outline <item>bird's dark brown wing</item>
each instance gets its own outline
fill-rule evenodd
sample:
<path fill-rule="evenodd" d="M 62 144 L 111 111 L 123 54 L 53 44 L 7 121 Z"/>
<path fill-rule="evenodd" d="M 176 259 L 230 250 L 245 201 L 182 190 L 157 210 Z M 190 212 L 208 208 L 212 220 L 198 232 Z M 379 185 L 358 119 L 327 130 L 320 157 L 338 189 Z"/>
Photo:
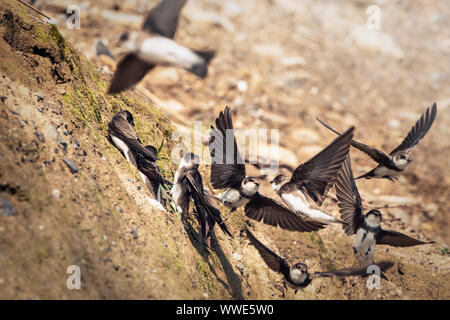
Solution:
<path fill-rule="evenodd" d="M 352 140 L 351 145 L 356 148 L 365 153 L 375 161 L 378 163 L 383 164 L 381 165 L 389 166 L 391 159 L 391 157 L 382 151 L 362 143 L 355 140 Z M 340 133 L 332 128 L 327 124 L 321 120 L 316 117 L 317 122 L 318 121 L 324 126 L 331 131 L 338 135 L 340 135 Z"/>
<path fill-rule="evenodd" d="M 343 229 L 347 235 L 355 234 L 356 232 L 362 225 L 364 220 L 362 202 L 360 195 L 353 177 L 349 155 L 348 155 L 344 162 L 335 185 L 336 194 L 341 218 L 346 224 L 343 225 Z"/>
<path fill-rule="evenodd" d="M 425 242 L 415 239 L 404 234 L 396 231 L 388 230 L 381 230 L 378 235 L 376 239 L 376 243 L 380 245 L 388 245 L 396 247 L 406 247 L 425 244 L 434 242 Z"/>
<path fill-rule="evenodd" d="M 264 245 L 250 232 L 248 228 L 246 228 L 246 232 L 249 239 L 251 243 L 258 251 L 260 255 L 269 268 L 276 272 L 281 273 L 287 277 L 290 271 L 290 267 L 288 263 L 281 257 L 276 254 Z"/>
<path fill-rule="evenodd" d="M 273 226 L 278 226 L 283 229 L 293 231 L 306 232 L 315 231 L 324 228 L 324 224 L 317 222 L 304 220 L 292 211 L 281 204 L 270 198 L 263 196 L 258 193 L 257 192 L 247 204 L 246 204 L 244 209 L 246 216 L 257 221 L 261 221 L 266 224 Z"/>
<path fill-rule="evenodd" d="M 332 276 L 340 277 L 357 276 L 366 277 L 370 275 L 371 274 L 367 272 L 367 267 L 355 267 L 351 268 L 347 268 L 338 270 L 321 272 L 315 272 L 312 277 L 334 277 Z M 394 264 L 393 262 L 389 261 L 382 261 L 375 264 L 374 265 L 378 266 L 380 269 L 380 271 L 385 271 L 391 268 Z"/>
<path fill-rule="evenodd" d="M 408 134 L 399 146 L 397 147 L 390 153 L 391 155 L 399 151 L 403 151 L 409 149 L 413 147 L 424 137 L 431 127 L 436 117 L 437 109 L 436 102 L 430 107 L 426 111 L 415 124 L 409 132 Z"/>
<path fill-rule="evenodd" d="M 139 171 L 141 172 L 152 181 L 157 183 L 158 184 L 169 185 L 173 184 L 171 182 L 165 179 L 162 175 L 156 162 L 153 162 L 142 156 L 139 156 L 137 162 L 137 166 Z"/>
<path fill-rule="evenodd" d="M 342 163 L 346 158 L 353 135 L 354 128 L 352 127 L 343 134 L 341 135 L 325 148 L 311 159 L 297 167 L 292 175 L 291 182 L 293 182 L 300 188 L 306 191 L 313 201 L 320 205 L 325 197 L 329 189 L 334 183 L 342 166 Z"/>
<path fill-rule="evenodd" d="M 112 79 L 109 87 L 107 93 L 112 94 L 120 92 L 129 88 L 137 83 L 145 76 L 148 71 L 152 69 L 156 65 L 149 64 L 139 59 L 135 53 L 129 53 L 118 63 L 117 68 Z"/>
<path fill-rule="evenodd" d="M 120 139 L 130 148 L 134 151 L 141 154 L 142 156 L 146 157 L 152 161 L 156 161 L 157 157 L 155 153 L 150 150 L 145 148 L 141 143 L 139 138 L 131 125 L 124 119 L 120 117 L 113 117 L 112 121 L 108 123 L 108 133 Z"/>
<path fill-rule="evenodd" d="M 220 212 L 211 202 L 210 199 L 205 197 L 204 193 L 204 189 L 201 176 L 198 171 L 187 170 L 186 173 L 186 177 L 193 189 L 193 197 L 196 207 L 207 212 L 211 218 L 213 218 L 222 230 L 231 237 L 233 237 L 231 233 L 221 217 Z"/>
<path fill-rule="evenodd" d="M 216 128 L 212 127 L 211 128 L 210 142 L 209 147 L 211 155 L 211 181 L 213 188 L 217 189 L 234 188 L 238 189 L 245 178 L 246 174 L 245 168 L 245 164 L 239 152 L 235 138 L 234 133 L 230 110 L 227 106 L 223 112 L 220 112 L 219 116 L 216 120 Z"/>
<path fill-rule="evenodd" d="M 142 29 L 148 32 L 152 33 L 156 33 L 161 35 L 165 37 L 173 39 L 175 35 L 177 29 L 179 17 L 180 12 L 187 0 L 162 0 L 159 4 L 152 9 L 147 16 L 144 22 Z"/>

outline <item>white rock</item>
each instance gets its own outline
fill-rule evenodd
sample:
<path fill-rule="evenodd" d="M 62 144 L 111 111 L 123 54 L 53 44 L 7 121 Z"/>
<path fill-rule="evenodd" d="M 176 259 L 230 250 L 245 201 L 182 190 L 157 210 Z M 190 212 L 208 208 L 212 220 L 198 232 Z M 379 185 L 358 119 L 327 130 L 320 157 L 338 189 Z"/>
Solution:
<path fill-rule="evenodd" d="M 241 15 L 243 11 L 241 7 L 237 2 L 228 0 L 229 1 L 223 1 L 222 9 L 222 13 L 228 17 L 232 18 L 237 16 Z"/>
<path fill-rule="evenodd" d="M 353 45 L 355 45 L 361 48 L 380 52 L 381 53 L 392 56 L 398 59 L 404 58 L 404 53 L 402 49 L 396 42 L 394 38 L 390 35 L 384 32 L 377 30 L 373 30 L 369 29 L 365 26 L 359 26 L 352 29 L 347 39 L 347 42 Z"/>
<path fill-rule="evenodd" d="M 276 44 L 268 43 L 264 43 L 260 44 L 256 44 L 252 46 L 252 51 L 260 55 L 274 57 L 280 57 L 284 55 L 284 51 L 282 47 Z"/>
<path fill-rule="evenodd" d="M 295 56 L 293 57 L 282 57 L 281 60 L 281 64 L 287 66 L 305 66 L 306 64 L 306 59 L 300 56 Z"/>
<path fill-rule="evenodd" d="M 149 197 L 147 197 L 147 199 L 151 206 L 159 210 L 166 212 L 166 210 L 162 205 L 161 203 L 156 200 Z"/>
<path fill-rule="evenodd" d="M 243 80 L 239 80 L 236 84 L 239 91 L 243 92 L 247 91 L 248 87 L 248 86 L 247 82 Z"/>
<path fill-rule="evenodd" d="M 53 196 L 58 199 L 60 198 L 61 194 L 59 189 L 53 189 L 52 192 Z"/>
<path fill-rule="evenodd" d="M 241 261 L 241 256 L 237 253 L 235 252 L 232 257 L 233 257 L 233 259 L 237 261 Z"/>
<path fill-rule="evenodd" d="M 318 135 L 313 130 L 305 128 L 298 128 L 296 129 L 291 130 L 290 135 L 289 133 L 290 137 L 293 141 L 299 141 L 299 143 L 303 144 L 303 143 L 307 144 L 311 144 L 318 143 L 320 139 Z"/>

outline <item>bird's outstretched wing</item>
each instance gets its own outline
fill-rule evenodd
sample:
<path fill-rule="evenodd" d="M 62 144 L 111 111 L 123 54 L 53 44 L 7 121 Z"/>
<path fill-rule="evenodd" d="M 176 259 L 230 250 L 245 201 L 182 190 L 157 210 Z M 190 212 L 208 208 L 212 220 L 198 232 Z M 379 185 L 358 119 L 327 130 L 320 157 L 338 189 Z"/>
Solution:
<path fill-rule="evenodd" d="M 211 128 L 210 142 L 209 147 L 211 155 L 211 181 L 213 188 L 217 189 L 234 188 L 238 189 L 245 178 L 246 174 L 245 168 L 245 164 L 239 152 L 235 138 L 231 115 L 228 105 L 222 113 L 221 111 L 216 121 L 216 128 L 212 127 Z"/>
<path fill-rule="evenodd" d="M 362 143 L 355 140 L 352 140 L 351 145 L 361 151 L 365 153 L 375 161 L 378 163 L 388 166 L 391 160 L 391 156 L 387 154 L 382 151 L 375 148 Z M 340 135 L 340 133 L 332 128 L 327 124 L 318 118 L 316 116 L 316 120 L 328 129 L 338 135 Z"/>
<path fill-rule="evenodd" d="M 343 224 L 343 229 L 347 235 L 355 234 L 363 223 L 364 219 L 362 201 L 360 195 L 353 177 L 349 154 L 343 164 L 336 183 L 335 187 L 341 219 L 347 224 Z"/>
<path fill-rule="evenodd" d="M 160 34 L 165 37 L 173 39 L 175 35 L 177 29 L 179 17 L 180 12 L 187 0 L 162 0 L 158 5 L 151 9 L 146 18 L 143 25 L 142 29 L 147 32 Z"/>
<path fill-rule="evenodd" d="M 341 135 L 325 148 L 311 159 L 297 167 L 292 175 L 291 182 L 294 182 L 297 186 L 305 191 L 311 198 L 315 202 L 319 205 L 321 205 L 329 189 L 334 183 L 342 166 L 342 163 L 345 159 L 349 151 L 350 144 L 353 136 L 354 127 L 352 127 L 343 134 Z"/>
<path fill-rule="evenodd" d="M 286 207 L 274 200 L 256 193 L 246 205 L 244 210 L 247 217 L 257 221 L 261 221 L 266 224 L 273 226 L 278 226 L 283 229 L 293 231 L 305 232 L 316 231 L 325 227 L 325 225 L 319 222 L 303 220 L 302 218 Z"/>
<path fill-rule="evenodd" d="M 432 243 L 434 242 L 426 242 L 419 240 L 413 238 L 402 233 L 396 231 L 388 230 L 381 230 L 375 242 L 380 245 L 388 245 L 396 247 L 406 247 L 424 244 Z"/>
<path fill-rule="evenodd" d="M 137 83 L 145 76 L 148 71 L 152 69 L 155 65 L 147 63 L 139 59 L 135 53 L 129 53 L 123 57 L 121 61 L 118 62 L 117 68 L 112 79 L 109 87 L 107 93 L 110 94 L 118 93 L 129 88 Z"/>
<path fill-rule="evenodd" d="M 347 268 L 338 270 L 321 272 L 316 272 L 313 274 L 313 278 L 318 277 L 334 277 L 332 276 L 340 277 L 357 276 L 366 277 L 372 274 L 368 272 L 368 267 L 354 267 L 352 268 Z M 379 268 L 381 272 L 385 271 L 391 268 L 394 264 L 393 262 L 389 261 L 380 261 L 380 262 L 373 264 L 375 265 Z"/>
<path fill-rule="evenodd" d="M 269 268 L 276 272 L 281 273 L 286 277 L 290 271 L 290 267 L 288 263 L 281 257 L 276 254 L 259 241 L 249 230 L 250 229 L 246 228 L 246 232 L 249 239 L 251 243 L 258 251 L 260 255 Z"/>
<path fill-rule="evenodd" d="M 395 154 L 396 152 L 403 151 L 409 149 L 413 147 L 424 137 L 431 127 L 436 117 L 437 109 L 436 102 L 431 107 L 427 108 L 426 112 L 424 113 L 411 129 L 408 134 L 399 146 L 394 149 L 390 154 Z"/>

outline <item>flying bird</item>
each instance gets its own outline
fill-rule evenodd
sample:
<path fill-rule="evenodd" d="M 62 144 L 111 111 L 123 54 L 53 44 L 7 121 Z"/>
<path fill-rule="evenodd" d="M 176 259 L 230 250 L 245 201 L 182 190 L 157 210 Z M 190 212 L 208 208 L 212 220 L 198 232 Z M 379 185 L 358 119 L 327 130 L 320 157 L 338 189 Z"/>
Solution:
<path fill-rule="evenodd" d="M 230 109 L 228 105 L 223 112 L 221 111 L 215 122 L 216 128 L 211 125 L 210 141 L 209 147 L 211 156 L 211 183 L 214 189 L 228 189 L 217 196 L 226 206 L 232 209 L 231 212 L 244 205 L 256 194 L 259 188 L 260 184 L 259 180 L 253 177 L 246 177 L 245 163 L 239 152 L 235 138 Z"/>
<path fill-rule="evenodd" d="M 295 289 L 296 294 L 298 289 L 307 287 L 311 283 L 313 279 L 321 277 L 344 277 L 355 276 L 366 277 L 370 275 L 366 267 L 357 268 L 348 268 L 332 271 L 326 271 L 316 272 L 312 274 L 309 273 L 307 265 L 301 262 L 297 262 L 291 266 L 286 260 L 275 253 L 259 241 L 247 228 L 246 232 L 251 244 L 255 247 L 268 267 L 274 271 L 283 275 L 286 288 L 286 284 L 290 287 Z M 395 263 L 388 261 L 382 261 L 374 264 L 380 268 L 380 271 L 385 271 L 392 267 Z"/>
<path fill-rule="evenodd" d="M 232 235 L 222 219 L 220 215 L 220 211 L 215 207 L 210 194 L 203 186 L 202 178 L 198 170 L 199 164 L 199 160 L 198 156 L 192 153 L 186 153 L 182 158 L 174 177 L 173 186 L 171 190 L 171 194 L 177 208 L 181 213 L 183 224 L 187 227 L 187 220 L 189 213 L 190 199 L 193 198 L 201 230 L 203 244 L 209 247 L 209 238 L 214 224 L 217 223 L 224 233 L 232 237 Z"/>
<path fill-rule="evenodd" d="M 160 169 L 156 161 L 152 161 L 138 153 L 137 156 L 137 168 L 144 182 L 147 186 L 149 190 L 158 201 L 163 205 L 165 205 L 165 200 L 162 195 L 161 185 L 164 187 L 173 185 L 172 183 L 163 177 L 160 171 Z M 153 146 L 149 145 L 144 148 L 146 149 L 154 154 L 157 154 L 157 149 Z"/>
<path fill-rule="evenodd" d="M 295 169 L 291 177 L 289 177 L 284 174 L 279 174 L 271 181 L 272 187 L 289 208 L 306 219 L 323 223 L 343 223 L 342 221 L 322 211 L 312 208 L 308 199 L 310 199 L 320 207 L 328 191 L 334 184 L 341 169 L 342 165 L 348 154 L 350 145 L 353 135 L 354 128 L 352 127 L 312 158 Z"/>
<path fill-rule="evenodd" d="M 157 156 L 154 149 L 145 149 L 133 128 L 135 124 L 132 114 L 126 110 L 122 110 L 117 113 L 108 124 L 108 139 L 116 148 L 120 150 L 127 160 L 137 167 L 136 157 L 137 159 L 137 152 L 151 161 L 157 161 Z"/>
<path fill-rule="evenodd" d="M 410 152 L 413 147 L 417 145 L 420 140 L 424 137 L 431 127 L 435 119 L 437 111 L 436 103 L 434 103 L 420 118 L 411 129 L 400 145 L 388 154 L 382 151 L 354 140 L 352 141 L 351 145 L 365 153 L 378 163 L 378 166 L 372 170 L 356 178 L 357 179 L 364 178 L 369 179 L 373 178 L 380 179 L 384 178 L 392 181 L 397 180 L 399 175 L 408 167 L 413 160 L 412 156 Z M 340 133 L 332 128 L 321 120 L 316 118 L 320 123 L 333 132 L 339 135 Z"/>
<path fill-rule="evenodd" d="M 179 66 L 201 78 L 205 77 L 207 73 L 208 64 L 215 55 L 215 51 L 194 51 L 178 44 L 173 40 L 177 28 L 180 12 L 187 0 L 162 0 L 159 4 L 150 11 L 145 20 L 141 32 L 131 32 L 122 34 L 119 40 L 129 52 L 125 55 L 117 65 L 117 69 L 110 84 L 108 91 L 109 94 L 117 93 L 126 89 L 136 84 L 153 68 L 157 65 L 169 66 L 170 65 Z"/>
<path fill-rule="evenodd" d="M 210 143 L 209 146 L 212 160 L 211 167 L 211 182 L 214 189 L 228 189 L 216 197 L 233 212 L 239 207 L 244 206 L 244 211 L 247 217 L 273 226 L 292 231 L 307 232 L 316 231 L 324 227 L 323 223 L 312 221 L 307 221 L 297 215 L 291 210 L 283 205 L 268 197 L 261 195 L 258 191 L 260 184 L 259 180 L 253 177 L 247 177 L 244 162 L 239 152 L 235 138 L 231 115 L 229 107 L 226 107 L 216 120 L 216 128 L 211 127 Z"/>
<path fill-rule="evenodd" d="M 373 258 L 376 245 L 388 245 L 396 247 L 407 247 L 425 244 L 434 242 L 425 242 L 418 240 L 396 231 L 382 229 L 381 225 L 382 219 L 381 211 L 374 209 L 370 210 L 364 216 L 363 211 L 362 200 L 353 177 L 351 168 L 350 157 L 348 156 L 344 163 L 335 186 L 341 218 L 346 223 L 342 226 L 347 235 L 355 235 L 353 245 L 353 249 L 356 260 L 363 266 L 373 264 Z"/>

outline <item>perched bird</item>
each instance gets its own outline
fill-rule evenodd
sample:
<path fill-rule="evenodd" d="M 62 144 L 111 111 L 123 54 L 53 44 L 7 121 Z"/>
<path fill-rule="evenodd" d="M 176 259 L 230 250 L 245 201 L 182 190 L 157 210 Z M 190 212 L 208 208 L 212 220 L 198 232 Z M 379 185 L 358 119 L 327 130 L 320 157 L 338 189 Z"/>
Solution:
<path fill-rule="evenodd" d="M 137 152 L 151 161 L 156 161 L 157 159 L 156 153 L 154 149 L 145 149 L 133 128 L 134 124 L 134 120 L 132 114 L 126 110 L 122 110 L 117 113 L 108 124 L 108 139 L 116 148 L 120 150 L 127 160 L 137 167 L 136 157 L 137 159 Z"/>
<path fill-rule="evenodd" d="M 384 178 L 392 181 L 397 180 L 399 175 L 405 170 L 413 160 L 410 151 L 426 134 L 432 125 L 435 119 L 437 111 L 436 103 L 434 103 L 430 109 L 429 107 L 423 115 L 420 118 L 411 129 L 401 144 L 388 154 L 387 154 L 382 151 L 354 140 L 352 141 L 351 145 L 365 153 L 378 163 L 378 166 L 372 170 L 356 178 L 357 179 L 364 178 L 369 179 L 373 178 L 380 179 Z M 335 130 L 319 119 L 316 118 L 320 123 L 333 132 L 339 135 L 340 133 Z"/>
<path fill-rule="evenodd" d="M 174 177 L 173 186 L 171 190 L 171 194 L 177 208 L 181 213 L 183 224 L 187 227 L 187 219 L 189 214 L 190 198 L 192 197 L 196 208 L 197 216 L 200 225 L 203 244 L 209 246 L 209 237 L 211 233 L 214 222 L 218 223 L 219 227 L 227 234 L 232 237 L 232 235 L 222 219 L 219 211 L 214 205 L 211 198 L 210 193 L 206 192 L 203 185 L 202 178 L 198 170 L 199 164 L 199 160 L 198 156 L 192 153 L 186 153 L 182 158 Z"/>
<path fill-rule="evenodd" d="M 205 77 L 207 73 L 208 64 L 215 54 L 215 51 L 194 51 L 178 44 L 173 40 L 177 27 L 180 12 L 187 0 L 162 0 L 159 4 L 150 11 L 142 27 L 143 32 L 135 32 L 125 33 L 121 35 L 120 40 L 125 48 L 130 51 L 121 59 L 117 66 L 117 69 L 109 86 L 108 93 L 117 93 L 130 87 L 140 81 L 146 74 L 149 71 L 157 65 L 162 65 L 164 66 L 173 65 L 182 67 L 201 78 Z"/>
<path fill-rule="evenodd" d="M 308 273 L 308 268 L 306 264 L 298 262 L 290 266 L 286 260 L 279 256 L 259 241 L 247 228 L 246 231 L 248 237 L 251 243 L 257 250 L 262 258 L 269 268 L 278 273 L 282 274 L 284 277 L 284 284 L 295 289 L 296 294 L 298 289 L 307 287 L 314 278 L 323 277 L 330 277 L 334 276 L 339 277 L 344 277 L 355 276 L 366 277 L 370 275 L 366 267 L 358 268 L 349 268 L 331 271 L 316 272 L 312 274 Z M 392 267 L 395 263 L 388 261 L 382 261 L 376 264 L 380 269 L 380 271 L 385 271 Z"/>
<path fill-rule="evenodd" d="M 277 175 L 271 182 L 273 188 L 288 207 L 306 219 L 323 223 L 343 223 L 342 221 L 322 211 L 310 207 L 308 197 L 314 201 L 320 207 L 328 191 L 333 185 L 341 169 L 342 165 L 348 154 L 350 145 L 353 135 L 354 128 L 352 127 L 312 158 L 295 169 L 291 177 L 281 174 Z"/>
<path fill-rule="evenodd" d="M 165 200 L 162 196 L 161 185 L 164 187 L 173 185 L 172 183 L 164 178 L 161 173 L 157 162 L 149 160 L 148 158 L 138 153 L 137 156 L 137 168 L 144 182 L 147 186 L 149 190 L 154 196 L 161 204 L 165 205 Z M 150 145 L 144 147 L 154 154 L 158 154 L 156 148 Z"/>
<path fill-rule="evenodd" d="M 349 155 L 344 163 L 337 181 L 335 187 L 338 204 L 342 220 L 346 223 L 343 228 L 347 235 L 351 235 L 355 234 L 353 245 L 353 249 L 355 257 L 362 267 L 372 264 L 376 245 L 388 245 L 396 247 L 405 247 L 431 243 L 418 240 L 396 231 L 386 230 L 381 228 L 382 217 L 380 211 L 373 209 L 368 212 L 364 215 L 363 210 L 362 201 L 355 182 L 353 178 L 350 161 Z"/>
<path fill-rule="evenodd" d="M 264 196 L 258 193 L 260 182 L 255 178 L 246 176 L 245 164 L 238 150 L 233 128 L 230 108 L 226 107 L 224 112 L 220 112 L 219 116 L 216 120 L 216 128 L 211 127 L 210 143 L 209 146 L 212 160 L 211 167 L 211 182 L 214 189 L 229 189 L 216 197 L 226 206 L 231 208 L 231 213 L 238 208 L 245 205 L 245 213 L 247 217 L 274 226 L 279 226 L 283 229 L 303 232 L 316 231 L 324 227 L 322 223 L 311 221 L 307 221 L 296 215 L 293 211 L 270 198 Z"/>

